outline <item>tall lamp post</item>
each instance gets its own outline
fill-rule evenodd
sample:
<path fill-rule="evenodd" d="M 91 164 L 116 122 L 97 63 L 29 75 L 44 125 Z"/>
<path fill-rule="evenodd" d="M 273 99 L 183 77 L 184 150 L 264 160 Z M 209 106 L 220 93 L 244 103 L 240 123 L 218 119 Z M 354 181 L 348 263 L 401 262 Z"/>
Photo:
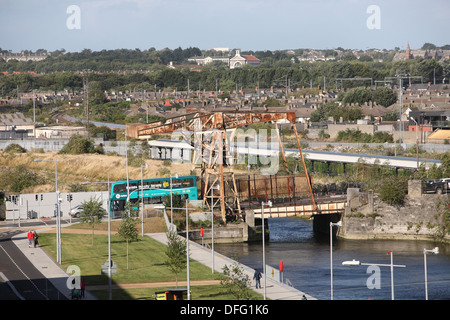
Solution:
<path fill-rule="evenodd" d="M 419 170 L 419 147 L 418 130 L 418 124 L 416 120 L 412 117 L 409 118 L 413 121 L 414 121 L 414 122 L 416 126 L 416 149 L 417 165 L 417 170 Z"/>
<path fill-rule="evenodd" d="M 431 253 L 438 254 L 439 252 L 439 248 L 437 247 L 433 248 L 435 249 L 429 250 L 428 250 L 424 248 L 424 265 L 425 283 L 425 297 L 427 301 L 428 299 L 428 293 L 427 276 L 427 258 L 426 260 L 427 253 Z"/>
<path fill-rule="evenodd" d="M 172 178 L 173 178 L 171 175 L 170 177 L 170 195 L 171 211 L 171 222 L 173 225 L 173 209 L 172 192 Z M 176 179 L 178 179 L 178 175 L 177 173 L 174 177 Z"/>
<path fill-rule="evenodd" d="M 57 157 L 56 154 L 54 160 L 50 160 L 36 159 L 33 161 L 38 162 L 54 162 L 55 166 L 55 184 L 56 204 L 56 258 L 57 262 L 61 264 L 61 228 L 60 209 L 59 194 L 60 194 L 58 190 L 58 180 Z"/>
<path fill-rule="evenodd" d="M 214 194 L 213 190 L 215 189 L 219 190 L 220 186 L 218 185 L 214 185 L 212 186 L 211 187 L 211 236 L 212 240 L 211 242 L 212 246 L 211 250 L 212 258 L 212 263 L 211 270 L 212 268 L 212 273 L 214 273 L 214 199 L 213 201 Z"/>
<path fill-rule="evenodd" d="M 263 255 L 263 265 L 264 283 L 264 300 L 266 300 L 266 272 L 265 253 L 265 235 L 264 216 L 264 206 L 266 205 L 270 207 L 272 207 L 272 202 L 270 201 L 266 202 L 263 202 L 261 203 L 262 207 L 262 211 L 261 209 L 262 215 L 262 237 L 263 249 L 262 247 Z"/>
<path fill-rule="evenodd" d="M 141 199 L 142 211 L 141 228 L 141 234 L 143 238 L 144 236 L 144 194 L 143 177 L 143 167 L 148 168 L 148 164 L 146 163 L 145 165 L 141 165 Z"/>
<path fill-rule="evenodd" d="M 330 222 L 330 265 L 330 270 L 331 296 L 331 300 L 333 300 L 333 254 L 332 256 L 333 250 L 333 226 L 341 227 L 342 225 L 342 221 L 338 221 L 340 222 L 334 223 Z"/>

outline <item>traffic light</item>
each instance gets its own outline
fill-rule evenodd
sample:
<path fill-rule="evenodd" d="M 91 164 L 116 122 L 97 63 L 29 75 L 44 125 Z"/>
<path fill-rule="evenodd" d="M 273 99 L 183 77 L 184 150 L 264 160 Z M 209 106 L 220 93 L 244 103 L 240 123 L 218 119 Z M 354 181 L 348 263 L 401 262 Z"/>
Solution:
<path fill-rule="evenodd" d="M 67 201 L 70 202 L 73 200 L 73 196 L 70 194 L 68 194 L 67 197 Z"/>

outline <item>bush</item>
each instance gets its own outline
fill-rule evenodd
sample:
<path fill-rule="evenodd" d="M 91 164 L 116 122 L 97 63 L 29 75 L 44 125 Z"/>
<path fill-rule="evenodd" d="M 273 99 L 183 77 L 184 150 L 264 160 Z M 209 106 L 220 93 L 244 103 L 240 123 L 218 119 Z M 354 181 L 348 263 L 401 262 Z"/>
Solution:
<path fill-rule="evenodd" d="M 405 178 L 396 177 L 384 179 L 380 187 L 380 199 L 388 204 L 396 206 L 400 206 L 404 204 L 405 197 L 407 193 L 408 186 Z"/>
<path fill-rule="evenodd" d="M 94 153 L 96 152 L 93 141 L 79 135 L 72 135 L 68 143 L 58 152 L 61 154 L 77 154 Z"/>
<path fill-rule="evenodd" d="M 17 144 L 10 144 L 5 148 L 5 152 L 12 153 L 26 153 L 27 151 L 26 149 L 21 146 Z"/>
<path fill-rule="evenodd" d="M 1 182 L 0 187 L 11 192 L 20 192 L 26 188 L 45 183 L 45 179 L 39 176 L 39 175 L 23 166 L 19 166 L 12 169 L 4 170 L 6 171 L 1 172 L 0 177 Z"/>

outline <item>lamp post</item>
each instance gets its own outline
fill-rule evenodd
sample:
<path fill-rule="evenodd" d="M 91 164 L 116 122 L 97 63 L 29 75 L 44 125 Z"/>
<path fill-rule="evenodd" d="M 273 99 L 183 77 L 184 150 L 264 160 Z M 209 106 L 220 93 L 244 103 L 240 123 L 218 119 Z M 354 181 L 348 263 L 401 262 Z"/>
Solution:
<path fill-rule="evenodd" d="M 173 225 L 173 210 L 172 193 L 172 178 L 173 178 L 171 175 L 170 177 L 170 194 L 171 210 L 171 222 Z M 174 176 L 177 180 L 178 178 L 178 174 L 177 174 Z"/>
<path fill-rule="evenodd" d="M 426 260 L 427 253 L 431 253 L 438 254 L 439 252 L 439 248 L 437 247 L 433 248 L 435 249 L 429 250 L 428 250 L 424 248 L 424 265 L 425 283 L 425 299 L 428 300 L 428 296 L 427 279 L 427 258 Z"/>
<path fill-rule="evenodd" d="M 383 266 L 390 267 L 391 275 L 391 299 L 394 300 L 394 284 L 393 273 L 394 267 L 406 267 L 406 265 L 394 265 L 393 262 L 393 252 L 389 250 L 388 254 L 390 254 L 391 258 L 391 263 L 389 264 L 384 264 L 366 263 L 362 263 L 359 261 L 353 259 L 352 261 L 346 261 L 342 262 L 342 265 L 347 266 L 358 266 L 362 265 L 373 266 Z"/>
<path fill-rule="evenodd" d="M 417 166 L 417 170 L 419 170 L 419 147 L 418 130 L 418 124 L 416 120 L 412 117 L 409 118 L 413 121 L 414 121 L 414 122 L 416 126 L 416 150 Z"/>
<path fill-rule="evenodd" d="M 34 159 L 35 162 L 54 162 L 55 166 L 55 183 L 56 205 L 56 258 L 57 262 L 61 264 L 61 226 L 60 213 L 59 215 L 60 210 L 60 206 L 58 186 L 58 171 L 57 164 L 58 160 L 56 154 L 54 160 L 52 160 Z"/>
<path fill-rule="evenodd" d="M 211 186 L 211 234 L 212 240 L 211 242 L 212 246 L 211 250 L 212 258 L 212 263 L 211 270 L 212 268 L 212 273 L 214 273 L 214 208 L 214 202 L 213 197 L 214 195 L 213 190 L 215 189 L 219 190 L 220 186 L 218 185 L 215 185 Z"/>
<path fill-rule="evenodd" d="M 187 251 L 186 249 L 187 261 L 187 284 L 188 296 L 188 300 L 190 300 L 190 274 L 189 255 L 189 225 L 188 216 L 189 216 L 188 209 L 188 202 L 186 198 L 186 241 L 187 239 L 186 243 Z"/>
<path fill-rule="evenodd" d="M 144 195 L 143 178 L 143 167 L 148 168 L 148 164 L 146 163 L 145 165 L 141 165 L 141 199 L 142 211 L 141 228 L 141 234 L 143 238 L 144 236 Z"/>
<path fill-rule="evenodd" d="M 263 202 L 261 203 L 262 207 L 262 237 L 263 249 L 262 247 L 263 255 L 263 264 L 264 284 L 264 300 L 266 300 L 266 272 L 265 253 L 265 236 L 264 217 L 264 206 L 267 205 L 270 207 L 272 207 L 272 202 L 270 201 L 266 202 Z"/>
<path fill-rule="evenodd" d="M 334 223 L 330 222 L 330 265 L 330 281 L 331 285 L 330 289 L 331 295 L 331 300 L 333 300 L 333 254 L 332 256 L 333 250 L 333 243 L 332 238 L 333 240 L 333 234 L 332 230 L 333 226 L 341 227 L 342 225 L 342 221 L 338 221 L 340 222 Z"/>

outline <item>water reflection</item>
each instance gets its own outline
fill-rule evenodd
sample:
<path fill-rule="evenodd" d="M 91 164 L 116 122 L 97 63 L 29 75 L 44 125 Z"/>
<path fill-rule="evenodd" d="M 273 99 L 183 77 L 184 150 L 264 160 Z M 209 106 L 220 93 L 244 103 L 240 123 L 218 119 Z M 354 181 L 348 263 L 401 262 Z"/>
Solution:
<path fill-rule="evenodd" d="M 338 239 L 333 242 L 333 257 L 334 299 L 352 300 L 359 299 L 370 299 L 387 300 L 391 299 L 390 275 L 390 267 L 381 267 L 380 279 L 381 289 L 368 289 L 366 282 L 371 274 L 367 274 L 367 266 L 351 267 L 341 265 L 343 261 L 355 259 L 366 263 L 389 264 L 391 259 L 387 252 L 392 250 L 394 254 L 394 264 L 404 264 L 407 268 L 394 268 L 395 298 L 399 300 L 425 299 L 424 282 L 423 248 L 432 249 L 437 244 L 426 241 L 390 240 L 350 240 Z M 277 268 L 282 259 L 285 272 L 284 276 L 289 279 L 293 286 L 319 299 L 330 299 L 330 265 L 329 236 L 317 236 L 312 230 L 312 222 L 293 218 L 282 218 L 269 220 L 270 240 L 266 245 L 266 263 Z M 439 244 L 439 255 L 428 255 L 427 259 L 428 271 L 428 285 L 429 299 L 450 299 L 450 245 Z M 230 257 L 236 254 L 241 262 L 253 268 L 262 268 L 262 246 L 259 242 L 249 244 L 215 244 L 215 250 Z"/>

